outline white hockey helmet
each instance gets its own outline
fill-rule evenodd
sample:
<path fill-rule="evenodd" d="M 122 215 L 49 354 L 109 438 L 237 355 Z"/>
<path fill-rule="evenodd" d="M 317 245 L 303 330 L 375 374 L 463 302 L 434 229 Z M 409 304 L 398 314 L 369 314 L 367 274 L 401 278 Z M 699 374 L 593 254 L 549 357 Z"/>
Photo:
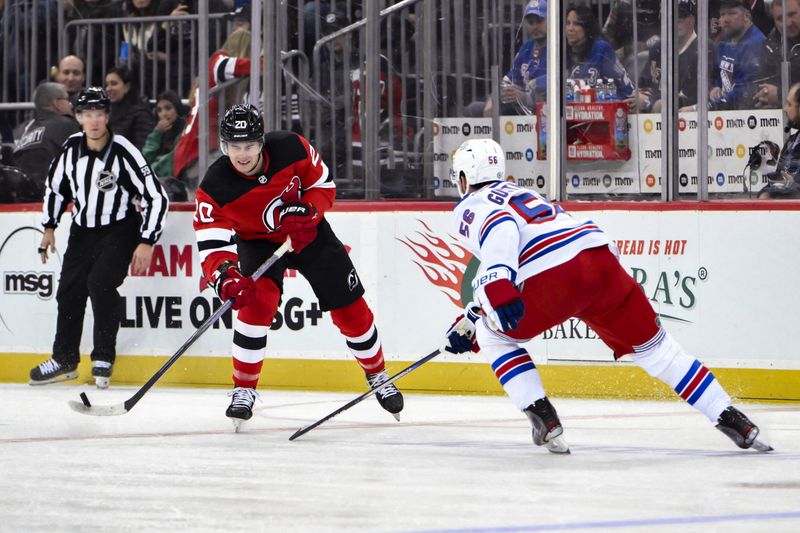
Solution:
<path fill-rule="evenodd" d="M 505 179 L 505 162 L 504 153 L 500 145 L 492 139 L 471 139 L 462 143 L 452 156 L 452 167 L 450 178 L 456 186 L 461 197 L 466 195 L 470 186 L 490 182 L 501 181 Z M 462 190 L 459 178 L 462 172 L 466 179 L 466 188 Z"/>

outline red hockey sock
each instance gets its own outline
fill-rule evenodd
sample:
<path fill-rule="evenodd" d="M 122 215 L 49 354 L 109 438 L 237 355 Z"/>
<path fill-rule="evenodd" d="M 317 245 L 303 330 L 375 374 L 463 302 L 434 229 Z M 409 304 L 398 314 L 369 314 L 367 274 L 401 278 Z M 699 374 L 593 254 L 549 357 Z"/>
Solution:
<path fill-rule="evenodd" d="M 331 317 L 334 323 L 345 337 L 347 346 L 359 364 L 366 373 L 371 374 L 384 370 L 384 359 L 379 335 L 374 323 L 374 317 L 363 297 L 355 302 L 343 308 L 331 310 Z"/>
<path fill-rule="evenodd" d="M 258 385 L 261 369 L 263 365 L 263 360 L 255 363 L 249 363 L 233 358 L 233 365 L 234 369 L 232 375 L 235 386 L 242 387 L 254 388 Z"/>
<path fill-rule="evenodd" d="M 278 305 L 280 294 L 278 288 L 272 279 L 262 277 L 257 281 L 254 301 L 245 306 L 238 312 L 234 325 L 234 330 L 232 350 L 233 360 L 233 380 L 235 385 L 241 387 L 255 387 L 258 383 L 267 345 L 267 334 Z"/>

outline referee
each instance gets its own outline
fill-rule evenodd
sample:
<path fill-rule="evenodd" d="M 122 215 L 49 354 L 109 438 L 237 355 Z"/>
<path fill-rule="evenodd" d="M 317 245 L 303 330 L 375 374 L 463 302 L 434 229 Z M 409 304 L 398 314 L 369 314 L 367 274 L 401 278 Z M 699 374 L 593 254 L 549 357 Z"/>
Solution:
<path fill-rule="evenodd" d="M 138 149 L 122 136 L 116 135 L 108 128 L 110 100 L 102 88 L 92 87 L 80 91 L 75 109 L 83 131 L 70 136 L 64 144 L 61 154 L 50 164 L 43 204 L 44 236 L 38 249 L 43 264 L 48 260 L 48 251 L 55 252 L 54 230 L 67 206 L 71 201 L 73 219 L 57 292 L 58 314 L 52 357 L 30 371 L 30 385 L 38 385 L 75 379 L 80 358 L 79 348 L 87 297 L 91 300 L 94 317 L 94 347 L 91 353 L 93 375 L 99 388 L 108 387 L 116 352 L 116 338 L 123 312 L 122 300 L 118 292 L 131 263 L 135 273 L 143 273 L 150 265 L 153 245 L 161 235 L 168 208 L 167 196 Z"/>

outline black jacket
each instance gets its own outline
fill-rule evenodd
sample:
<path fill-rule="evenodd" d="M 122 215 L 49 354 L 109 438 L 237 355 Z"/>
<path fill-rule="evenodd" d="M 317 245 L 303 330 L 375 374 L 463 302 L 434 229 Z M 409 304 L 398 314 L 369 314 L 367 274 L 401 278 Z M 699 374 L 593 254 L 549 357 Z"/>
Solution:
<path fill-rule="evenodd" d="M 14 166 L 21 169 L 27 176 L 43 188 L 51 162 L 61 153 L 63 144 L 69 136 L 80 131 L 80 126 L 73 117 L 45 110 L 35 110 L 34 119 L 25 126 L 21 137 L 13 153 Z"/>
<path fill-rule="evenodd" d="M 777 86 L 781 86 L 781 63 L 783 59 L 783 50 L 782 35 L 777 30 L 773 30 L 768 36 L 764 44 L 762 59 L 762 72 L 760 77 L 763 81 L 760 83 L 769 83 Z M 790 86 L 800 81 L 800 38 L 794 39 L 789 38 L 787 41 L 787 57 L 790 64 Z"/>
<path fill-rule="evenodd" d="M 112 104 L 109 128 L 116 134 L 121 135 L 127 139 L 140 150 L 144 147 L 148 136 L 155 126 L 154 117 L 147 103 L 139 99 L 135 94 L 129 93 L 119 104 Z"/>

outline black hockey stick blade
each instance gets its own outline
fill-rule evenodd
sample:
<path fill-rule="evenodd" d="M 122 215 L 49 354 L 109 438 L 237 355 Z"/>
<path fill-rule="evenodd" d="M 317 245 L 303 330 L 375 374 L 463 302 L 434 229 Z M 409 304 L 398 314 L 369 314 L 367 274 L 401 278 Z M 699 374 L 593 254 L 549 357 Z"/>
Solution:
<path fill-rule="evenodd" d="M 332 418 L 345 411 L 369 397 L 387 385 L 393 383 L 437 356 L 445 349 L 441 347 L 399 372 L 377 387 L 366 392 L 319 420 L 296 431 L 289 439 L 291 441 L 309 432 Z"/>
<path fill-rule="evenodd" d="M 91 404 L 85 394 L 81 395 L 81 401 L 69 401 L 69 406 L 74 410 L 82 414 L 97 416 L 108 416 L 121 415 L 130 411 L 146 393 L 189 348 L 192 344 L 227 312 L 231 307 L 234 301 L 228 300 L 208 318 L 161 368 L 131 397 L 122 403 L 114 405 L 96 406 Z M 285 242 L 266 260 L 261 264 L 251 277 L 254 281 L 258 279 L 288 251 L 292 250 L 291 241 L 288 237 Z"/>

